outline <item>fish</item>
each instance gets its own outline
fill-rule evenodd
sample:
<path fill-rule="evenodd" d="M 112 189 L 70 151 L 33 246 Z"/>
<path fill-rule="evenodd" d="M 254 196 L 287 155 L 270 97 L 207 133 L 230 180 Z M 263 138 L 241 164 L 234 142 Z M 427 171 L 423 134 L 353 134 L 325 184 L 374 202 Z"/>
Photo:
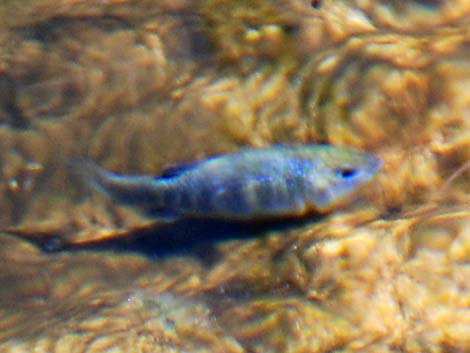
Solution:
<path fill-rule="evenodd" d="M 192 218 L 210 218 L 234 220 L 254 220 L 267 218 L 301 216 L 311 212 L 326 213 L 332 210 L 357 189 L 372 178 L 382 166 L 381 158 L 352 148 L 323 144 L 288 144 L 271 146 L 263 148 L 243 148 L 237 152 L 215 155 L 194 162 L 176 164 L 163 170 L 159 176 L 143 175 L 125 175 L 109 171 L 88 160 L 76 161 L 73 166 L 75 173 L 80 175 L 87 185 L 107 195 L 115 202 L 136 208 L 148 216 L 165 219 Z"/>

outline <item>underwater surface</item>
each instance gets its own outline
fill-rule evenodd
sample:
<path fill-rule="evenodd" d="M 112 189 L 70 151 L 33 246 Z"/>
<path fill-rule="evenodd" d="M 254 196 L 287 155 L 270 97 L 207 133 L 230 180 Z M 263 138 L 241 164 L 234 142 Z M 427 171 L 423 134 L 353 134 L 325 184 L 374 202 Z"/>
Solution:
<path fill-rule="evenodd" d="M 0 2 L 0 290 L 0 353 L 195 352 L 253 353 L 262 352 L 470 352 L 470 2 L 466 0 L 109 0 L 9 0 Z M 180 163 L 211 160 L 212 156 L 256 148 L 317 143 L 351 148 L 380 158 L 382 166 L 368 182 L 355 184 L 352 196 L 325 210 L 239 220 L 230 217 L 160 218 L 86 186 L 70 168 L 71 162 L 85 158 L 116 174 L 156 176 L 165 181 L 193 169 Z M 236 163 L 241 180 L 251 180 L 253 170 L 277 171 L 277 161 L 268 169 Z M 265 190 L 251 184 L 256 200 L 272 197 L 275 183 Z M 328 164 L 338 163 L 338 158 L 321 158 Z M 348 178 L 353 170 L 349 165 L 341 174 Z M 201 180 L 213 178 L 208 168 Z M 292 180 L 281 175 L 287 186 Z"/>

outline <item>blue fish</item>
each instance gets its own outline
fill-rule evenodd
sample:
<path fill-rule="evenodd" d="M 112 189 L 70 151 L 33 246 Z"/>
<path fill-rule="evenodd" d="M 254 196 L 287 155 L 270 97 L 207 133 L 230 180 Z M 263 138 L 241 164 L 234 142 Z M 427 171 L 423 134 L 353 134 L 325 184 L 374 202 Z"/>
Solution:
<path fill-rule="evenodd" d="M 167 218 L 193 217 L 230 219 L 237 220 L 254 220 L 262 218 L 299 216 L 311 212 L 326 213 L 341 203 L 361 185 L 373 177 L 382 165 L 381 160 L 373 155 L 361 152 L 355 149 L 322 144 L 294 144 L 274 146 L 260 149 L 248 148 L 232 153 L 213 156 L 203 160 L 173 166 L 165 170 L 157 177 L 145 175 L 127 176 L 114 173 L 106 170 L 89 161 L 81 161 L 75 164 L 75 171 L 83 177 L 88 184 L 108 195 L 117 202 L 133 206 L 153 217 Z"/>

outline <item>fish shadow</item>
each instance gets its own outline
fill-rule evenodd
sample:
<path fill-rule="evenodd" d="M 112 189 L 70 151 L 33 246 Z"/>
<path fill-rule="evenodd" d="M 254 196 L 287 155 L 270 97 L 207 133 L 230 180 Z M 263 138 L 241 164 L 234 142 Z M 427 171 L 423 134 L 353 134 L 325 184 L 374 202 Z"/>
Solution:
<path fill-rule="evenodd" d="M 252 239 L 262 237 L 274 231 L 279 232 L 290 230 L 319 219 L 317 214 L 309 217 L 256 221 L 233 221 L 210 219 L 182 219 L 167 223 L 159 223 L 147 228 L 133 231 L 124 237 L 83 244 L 64 244 L 56 243 L 51 239 L 48 243 L 38 244 L 47 253 L 62 251 L 111 251 L 119 253 L 137 253 L 152 258 L 158 258 L 183 255 L 193 255 L 211 263 L 216 257 L 215 245 L 225 241 L 234 240 Z"/>

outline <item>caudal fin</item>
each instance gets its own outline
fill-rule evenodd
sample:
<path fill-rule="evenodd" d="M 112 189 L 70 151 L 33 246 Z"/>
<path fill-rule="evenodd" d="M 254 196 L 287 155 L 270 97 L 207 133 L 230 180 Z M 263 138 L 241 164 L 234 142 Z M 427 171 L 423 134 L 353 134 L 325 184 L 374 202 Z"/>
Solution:
<path fill-rule="evenodd" d="M 75 175 L 89 188 L 93 189 L 105 194 L 118 202 L 136 207 L 147 213 L 157 212 L 165 209 L 164 194 L 168 186 L 166 182 L 154 178 L 150 176 L 144 175 L 127 176 L 111 172 L 86 159 L 75 159 L 70 164 L 72 172 Z"/>
<path fill-rule="evenodd" d="M 76 158 L 69 162 L 70 171 L 84 186 L 92 190 L 97 190 L 103 193 L 107 193 L 106 186 L 106 180 L 108 176 L 109 172 L 92 161 L 88 159 L 84 158 Z"/>

